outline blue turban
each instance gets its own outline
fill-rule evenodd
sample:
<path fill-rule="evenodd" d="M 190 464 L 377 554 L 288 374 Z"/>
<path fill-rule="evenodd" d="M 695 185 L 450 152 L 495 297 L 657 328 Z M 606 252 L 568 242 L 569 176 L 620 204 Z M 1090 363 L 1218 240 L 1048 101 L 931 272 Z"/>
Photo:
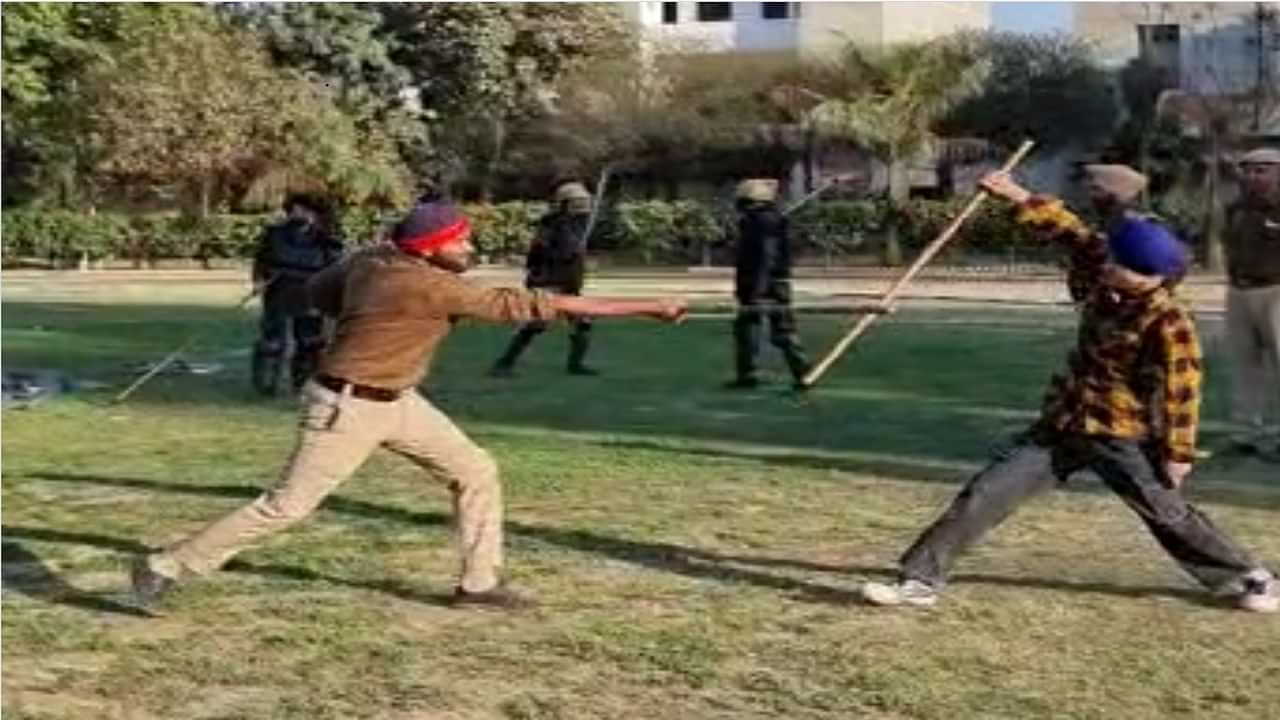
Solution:
<path fill-rule="evenodd" d="M 1109 253 L 1113 261 L 1130 270 L 1148 276 L 1176 277 L 1185 273 L 1189 262 L 1187 250 L 1174 234 L 1157 221 L 1141 218 L 1128 218 L 1108 234 Z"/>

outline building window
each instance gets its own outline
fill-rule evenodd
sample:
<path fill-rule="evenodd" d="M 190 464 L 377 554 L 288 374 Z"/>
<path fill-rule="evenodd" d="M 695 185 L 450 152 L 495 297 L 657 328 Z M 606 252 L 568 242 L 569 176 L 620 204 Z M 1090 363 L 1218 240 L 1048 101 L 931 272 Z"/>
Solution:
<path fill-rule="evenodd" d="M 697 5 L 697 20 L 701 22 L 711 22 L 730 21 L 732 18 L 732 2 L 699 2 Z"/>
<path fill-rule="evenodd" d="M 1175 24 L 1138 24 L 1139 55 L 1151 69 L 1155 71 L 1159 85 L 1166 88 L 1174 88 L 1180 86 L 1181 70 L 1181 37 L 1180 26 Z"/>
<path fill-rule="evenodd" d="M 1140 41 L 1155 44 L 1175 44 L 1180 42 L 1180 26 L 1175 24 L 1150 24 L 1148 25 L 1139 25 Z"/>
<path fill-rule="evenodd" d="M 791 15 L 791 7 L 792 3 L 784 2 L 762 2 L 762 18 L 770 20 L 788 19 Z"/>
<path fill-rule="evenodd" d="M 678 2 L 662 2 L 662 24 L 678 24 Z"/>

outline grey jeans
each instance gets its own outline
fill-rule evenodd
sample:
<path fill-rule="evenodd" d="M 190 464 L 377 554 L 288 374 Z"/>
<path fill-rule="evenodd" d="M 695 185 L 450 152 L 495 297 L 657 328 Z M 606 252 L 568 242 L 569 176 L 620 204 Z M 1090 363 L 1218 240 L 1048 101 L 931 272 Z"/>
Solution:
<path fill-rule="evenodd" d="M 1218 592 L 1238 592 L 1244 575 L 1260 566 L 1163 479 L 1163 470 L 1138 442 L 1115 439 L 1066 436 L 1049 441 L 1025 442 L 972 477 L 940 518 L 928 527 L 901 559 L 901 576 L 941 588 L 956 558 L 1033 496 L 1050 489 L 1078 470 L 1090 469 L 1139 516 L 1166 552 L 1205 587 Z"/>

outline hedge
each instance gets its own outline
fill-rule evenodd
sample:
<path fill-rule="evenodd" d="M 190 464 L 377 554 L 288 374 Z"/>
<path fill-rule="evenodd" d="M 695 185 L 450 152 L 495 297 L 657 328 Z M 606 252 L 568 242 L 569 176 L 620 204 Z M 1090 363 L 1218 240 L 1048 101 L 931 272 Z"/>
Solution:
<path fill-rule="evenodd" d="M 140 266 L 162 259 L 246 258 L 251 256 L 261 229 L 280 215 L 215 215 L 202 220 L 173 214 L 127 215 L 24 208 L 3 211 L 3 259 L 7 265 L 19 259 L 40 259 L 62 267 L 86 260 L 123 259 Z M 681 201 L 632 201 L 616 204 L 600 215 L 591 248 L 620 260 L 636 260 L 648 263 L 697 263 L 734 246 L 738 224 L 731 205 Z M 874 255 L 889 221 L 897 220 L 904 251 L 919 250 L 962 208 L 963 199 L 941 201 L 915 200 L 895 211 L 879 200 L 813 202 L 791 216 L 796 255 L 816 256 Z M 475 226 L 473 241 L 479 254 L 491 262 L 514 261 L 524 255 L 535 233 L 537 218 L 547 210 L 545 202 L 511 202 L 463 207 Z M 999 203 L 988 203 L 968 222 L 955 242 L 960 253 L 1001 254 L 1017 248 L 1018 254 L 1034 254 L 1038 248 Z M 378 241 L 388 232 L 396 215 L 350 209 L 337 222 L 349 247 Z"/>

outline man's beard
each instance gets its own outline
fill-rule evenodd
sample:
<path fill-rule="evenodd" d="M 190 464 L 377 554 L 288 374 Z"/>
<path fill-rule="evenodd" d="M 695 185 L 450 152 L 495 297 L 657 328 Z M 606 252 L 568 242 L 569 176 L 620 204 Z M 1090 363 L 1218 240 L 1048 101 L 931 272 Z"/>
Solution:
<path fill-rule="evenodd" d="M 450 255 L 434 254 L 427 257 L 428 262 L 448 271 L 458 274 L 462 274 L 468 271 L 474 264 L 474 258 L 471 254 L 463 255 Z"/>
<path fill-rule="evenodd" d="M 1110 218 L 1121 208 L 1121 204 L 1114 198 L 1109 196 L 1096 197 L 1091 200 L 1095 211 L 1099 216 L 1105 219 Z"/>

